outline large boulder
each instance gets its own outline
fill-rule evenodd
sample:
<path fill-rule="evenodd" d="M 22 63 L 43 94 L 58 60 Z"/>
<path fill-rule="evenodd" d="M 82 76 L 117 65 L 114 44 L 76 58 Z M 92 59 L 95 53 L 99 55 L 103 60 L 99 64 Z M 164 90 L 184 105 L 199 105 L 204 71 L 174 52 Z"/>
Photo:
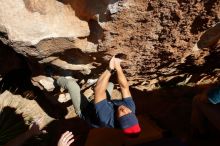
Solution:
<path fill-rule="evenodd" d="M 89 36 L 90 32 L 89 27 L 87 22 L 80 19 L 76 16 L 74 11 L 71 6 L 67 5 L 55 0 L 10 0 L 6 1 L 0 0 L 0 30 L 1 34 L 0 40 L 7 44 L 12 46 L 17 52 L 27 56 L 34 56 L 40 58 L 47 56 L 56 52 L 61 52 L 66 49 L 74 48 L 74 43 L 77 38 L 81 37 L 85 37 Z M 51 48 L 51 44 L 59 44 L 59 47 Z M 55 38 L 60 38 L 62 41 L 54 41 Z M 45 39 L 47 41 L 47 45 L 42 45 Z M 71 38 L 69 39 L 61 39 L 63 38 Z"/>
<path fill-rule="evenodd" d="M 119 0 L 106 0 L 102 1 L 96 0 L 88 1 L 90 0 L 84 0 L 80 1 L 76 0 L 71 1 L 67 0 L 17 0 L 13 1 L 13 0 L 6 1 L 0 0 L 0 41 L 14 49 L 17 52 L 27 57 L 32 71 L 37 72 L 42 70 L 35 66 L 38 62 L 40 65 L 45 64 L 53 66 L 62 70 L 69 70 L 69 74 L 73 71 L 78 71 L 84 74 L 90 74 L 92 68 L 94 68 L 91 62 L 85 61 L 78 62 L 76 58 L 79 54 L 84 56 L 80 60 L 88 60 L 88 55 L 83 53 L 92 53 L 97 52 L 97 41 L 102 38 L 96 38 L 96 29 L 102 33 L 102 29 L 97 22 L 102 19 L 107 19 L 109 12 L 108 5 L 116 2 Z M 117 9 L 115 6 L 114 9 L 110 8 L 112 12 L 116 13 Z M 90 24 L 90 20 L 94 20 L 94 25 Z M 65 53 L 67 56 L 62 57 Z"/>

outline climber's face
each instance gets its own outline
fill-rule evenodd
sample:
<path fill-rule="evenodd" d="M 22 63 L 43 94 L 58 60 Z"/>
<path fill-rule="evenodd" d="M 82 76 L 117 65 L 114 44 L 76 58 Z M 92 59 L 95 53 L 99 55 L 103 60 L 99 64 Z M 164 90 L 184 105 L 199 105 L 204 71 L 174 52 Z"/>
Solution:
<path fill-rule="evenodd" d="M 118 107 L 117 112 L 117 117 L 119 118 L 132 112 L 130 109 L 123 105 L 122 105 Z"/>

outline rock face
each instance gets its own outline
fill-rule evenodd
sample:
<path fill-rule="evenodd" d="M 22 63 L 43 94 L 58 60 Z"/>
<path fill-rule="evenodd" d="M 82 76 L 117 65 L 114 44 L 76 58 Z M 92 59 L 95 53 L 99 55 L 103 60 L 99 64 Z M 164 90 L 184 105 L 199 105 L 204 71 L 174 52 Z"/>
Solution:
<path fill-rule="evenodd" d="M 0 40 L 5 44 L 10 46 L 17 52 L 28 57 L 30 66 L 33 73 L 39 75 L 45 74 L 44 69 L 45 66 L 51 66 L 60 75 L 74 75 L 76 79 L 89 77 L 80 75 L 83 74 L 95 78 L 101 73 L 111 55 L 116 55 L 123 56 L 127 62 L 124 66 L 126 74 L 131 84 L 142 90 L 146 89 L 151 90 L 165 86 L 186 85 L 194 86 L 200 84 L 205 84 L 218 81 L 220 64 L 216 61 L 219 57 L 219 37 L 220 1 L 216 0 L 207 1 L 191 0 L 193 1 L 175 0 L 156 1 L 142 0 L 80 0 L 10 0 L 6 1 L 0 0 Z"/>
<path fill-rule="evenodd" d="M 173 0 L 158 1 L 140 0 L 128 0 L 123 6 L 125 9 L 112 16 L 112 21 L 107 22 L 103 26 L 106 30 L 104 33 L 105 39 L 100 44 L 100 50 L 109 52 L 111 54 L 115 54 L 120 53 L 127 57 L 129 63 L 125 66 L 127 74 L 132 81 L 147 89 L 154 88 L 161 86 L 163 82 L 170 83 L 169 85 L 185 84 L 189 83 L 196 84 L 203 79 L 204 76 L 209 76 L 210 72 L 215 73 L 214 68 L 219 68 L 219 63 L 211 61 L 213 59 L 217 59 L 219 56 L 218 50 L 214 49 L 216 43 L 219 39 L 219 24 L 215 25 L 220 20 L 219 13 L 220 1 L 213 0 L 211 1 L 199 1 L 195 0 L 191 1 Z M 207 44 L 205 46 L 201 47 L 202 42 Z M 209 33 L 203 33 L 210 28 Z M 169 84 L 165 84 L 163 85 L 168 86 Z M 198 45 L 195 44 L 199 41 Z M 152 86 L 149 85 L 153 82 Z"/>
<path fill-rule="evenodd" d="M 90 64 L 81 64 L 75 59 L 61 59 L 59 58 L 62 53 L 69 50 L 76 50 L 76 52 L 90 53 L 97 52 L 97 44 L 88 41 L 91 34 L 90 31 L 90 25 L 87 21 L 91 19 L 99 19 L 99 16 L 105 18 L 107 9 L 109 3 L 113 3 L 117 0 L 106 0 L 100 3 L 96 0 L 92 1 L 85 0 L 81 1 L 68 1 L 46 0 L 18 0 L 14 1 L 0 1 L 0 34 L 1 32 L 0 40 L 5 44 L 11 47 L 18 53 L 22 54 L 30 59 L 30 65 L 33 66 L 38 61 L 42 64 L 50 64 L 47 60 L 51 61 L 51 57 L 57 59 L 52 61 L 51 65 L 62 70 L 79 71 L 83 74 L 90 74 L 91 70 L 94 67 Z M 77 55 L 74 53 L 68 53 L 69 58 L 73 58 Z M 32 72 L 37 72 L 38 69 L 35 70 L 32 66 Z M 95 3 L 99 5 L 91 5 Z M 98 23 L 95 24 L 99 27 Z"/>
<path fill-rule="evenodd" d="M 49 55 L 55 52 L 63 51 L 63 49 L 74 48 L 74 40 L 79 37 L 87 37 L 90 33 L 89 27 L 87 22 L 81 20 L 75 16 L 75 11 L 69 6 L 54 0 L 10 0 L 6 2 L 2 0 L 0 2 L 0 29 L 2 33 L 5 33 L 5 37 L 1 37 L 1 39 L 4 43 L 9 44 L 19 53 L 29 56 L 33 56 L 41 58 L 45 56 L 45 55 Z M 56 41 L 53 41 L 53 38 L 65 38 L 63 37 L 73 38 L 67 41 L 63 40 L 59 46 L 59 48 L 50 49 L 50 44 L 47 40 L 47 46 L 41 46 L 45 39 L 52 40 L 52 43 L 56 43 Z M 62 50 L 55 50 L 60 49 Z"/>

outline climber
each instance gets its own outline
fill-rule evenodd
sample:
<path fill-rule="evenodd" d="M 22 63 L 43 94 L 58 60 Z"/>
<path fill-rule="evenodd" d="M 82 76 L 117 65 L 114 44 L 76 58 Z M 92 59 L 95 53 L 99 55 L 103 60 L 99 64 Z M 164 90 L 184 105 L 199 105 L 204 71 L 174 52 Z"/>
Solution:
<path fill-rule="evenodd" d="M 130 93 L 129 86 L 120 64 L 122 60 L 118 58 L 112 57 L 106 70 L 102 74 L 99 78 L 96 84 L 95 91 L 95 96 L 93 101 L 89 102 L 84 95 L 80 93 L 80 88 L 77 83 L 73 80 L 65 78 L 66 77 L 61 77 L 57 80 L 57 84 L 66 89 L 67 89 L 70 94 L 76 114 L 81 118 L 87 121 L 91 126 L 96 128 L 101 127 L 116 128 L 120 128 L 126 135 L 133 136 L 138 136 L 141 130 L 140 126 L 139 126 L 137 117 L 135 115 L 135 105 Z M 114 71 L 116 71 L 123 98 L 120 100 L 110 100 L 106 97 L 110 97 L 112 91 L 114 86 L 113 83 L 109 83 L 109 79 Z"/>
<path fill-rule="evenodd" d="M 220 131 L 220 115 L 219 117 L 220 111 L 220 86 L 216 86 L 204 91 L 204 93 L 198 95 L 194 98 L 192 106 L 192 113 L 191 120 L 193 129 L 192 130 L 194 136 L 203 136 L 207 135 L 207 125 L 208 123 L 212 125 L 213 125 L 216 130 L 216 131 Z"/>
<path fill-rule="evenodd" d="M 129 86 L 120 64 L 122 60 L 114 57 L 110 60 L 109 67 L 99 78 L 96 85 L 95 90 L 95 100 L 94 98 L 95 107 L 97 114 L 98 117 L 100 121 L 100 125 L 104 127 L 118 127 L 122 128 L 124 133 L 130 135 L 135 134 L 139 134 L 141 130 L 137 119 L 135 115 L 135 105 L 130 93 Z M 110 77 L 113 72 L 115 68 L 117 74 L 119 86 L 120 86 L 123 98 L 122 100 L 107 100 L 106 89 L 108 94 L 110 94 L 113 87 L 109 81 Z M 108 87 L 112 87 L 110 89 L 106 88 Z"/>

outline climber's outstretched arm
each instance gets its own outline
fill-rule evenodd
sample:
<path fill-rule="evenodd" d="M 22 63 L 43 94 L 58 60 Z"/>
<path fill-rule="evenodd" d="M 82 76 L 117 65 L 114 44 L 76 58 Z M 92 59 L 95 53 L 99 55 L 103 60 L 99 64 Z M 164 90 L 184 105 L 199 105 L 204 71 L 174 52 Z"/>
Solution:
<path fill-rule="evenodd" d="M 120 64 L 122 61 L 121 59 L 115 58 L 114 65 L 115 68 L 117 73 L 118 82 L 120 86 L 123 98 L 131 97 L 131 94 L 129 88 L 129 84 L 124 74 Z"/>
<path fill-rule="evenodd" d="M 109 82 L 110 76 L 111 78 L 111 72 L 109 71 L 114 69 L 114 58 L 113 56 L 109 63 L 109 69 L 106 69 L 99 78 L 96 84 L 95 91 L 95 96 L 94 100 L 96 104 L 97 103 L 107 98 L 106 94 L 106 90 Z"/>

